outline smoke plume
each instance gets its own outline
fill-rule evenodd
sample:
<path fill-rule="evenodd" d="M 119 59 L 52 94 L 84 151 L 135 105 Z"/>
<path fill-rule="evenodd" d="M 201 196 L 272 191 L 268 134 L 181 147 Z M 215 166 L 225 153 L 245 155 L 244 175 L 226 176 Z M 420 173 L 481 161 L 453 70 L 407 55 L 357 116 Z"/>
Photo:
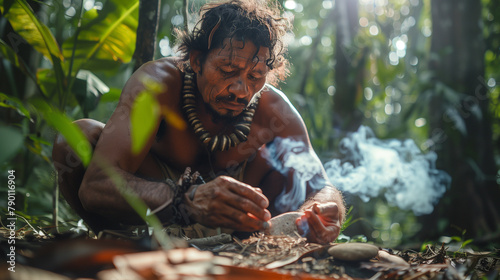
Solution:
<path fill-rule="evenodd" d="M 406 210 L 411 209 L 415 215 L 429 214 L 446 190 L 451 182 L 451 178 L 446 172 L 435 169 L 435 163 L 438 156 L 433 152 L 423 154 L 412 139 L 398 140 L 394 139 L 384 140 L 377 139 L 370 128 L 362 126 L 357 131 L 340 141 L 340 152 L 344 155 L 343 159 L 335 159 L 326 163 L 325 167 L 328 177 L 335 186 L 342 191 L 357 195 L 366 202 L 371 198 L 383 194 L 389 203 Z"/>
<path fill-rule="evenodd" d="M 267 159 L 275 169 L 288 178 L 291 171 L 293 171 L 293 187 L 288 191 L 284 188 L 275 201 L 275 208 L 281 212 L 295 211 L 303 204 L 306 198 L 306 193 L 308 186 L 312 191 L 319 190 L 325 186 L 326 180 L 321 175 L 321 171 L 322 167 L 321 162 L 317 156 L 309 150 L 303 142 L 294 140 L 289 138 L 285 138 L 277 137 L 271 145 L 268 145 L 268 150 Z"/>
<path fill-rule="evenodd" d="M 267 158 L 274 168 L 289 179 L 289 174 L 293 174 L 293 187 L 289 190 L 284 189 L 276 199 L 275 204 L 276 209 L 281 212 L 293 211 L 298 209 L 306 199 L 306 190 L 313 191 L 323 188 L 329 179 L 339 190 L 356 195 L 366 202 L 372 198 L 383 194 L 389 203 L 406 210 L 411 209 L 416 215 L 429 214 L 444 193 L 451 182 L 451 177 L 446 173 L 435 168 L 436 154 L 432 152 L 423 154 L 413 141 L 409 139 L 403 141 L 394 139 L 384 140 L 377 139 L 370 128 L 361 125 L 358 131 L 341 140 L 339 150 L 343 157 L 339 159 L 334 159 L 324 164 L 328 179 L 323 177 L 321 162 L 316 155 L 307 148 L 304 143 L 287 138 L 276 138 L 272 144 L 268 146 Z"/>

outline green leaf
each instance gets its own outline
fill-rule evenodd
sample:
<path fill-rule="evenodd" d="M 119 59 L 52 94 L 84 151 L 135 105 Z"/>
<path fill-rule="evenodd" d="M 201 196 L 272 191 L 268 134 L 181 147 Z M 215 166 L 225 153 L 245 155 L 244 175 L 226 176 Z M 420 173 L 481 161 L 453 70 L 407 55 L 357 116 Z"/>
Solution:
<path fill-rule="evenodd" d="M 460 242 L 462 241 L 462 238 L 458 236 L 452 236 L 451 239 L 455 241 Z"/>
<path fill-rule="evenodd" d="M 131 132 L 132 150 L 133 154 L 138 154 L 143 148 L 153 132 L 154 129 L 159 121 L 160 111 L 160 106 L 154 95 L 151 91 L 145 90 L 139 94 L 135 100 L 131 110 Z"/>
<path fill-rule="evenodd" d="M 30 120 L 32 120 L 29 112 L 24 106 L 22 102 L 18 98 L 9 96 L 3 93 L 0 93 L 0 107 L 4 107 L 9 108 L 16 110 L 19 114 L 29 119 Z"/>
<path fill-rule="evenodd" d="M 41 100 L 36 100 L 32 102 L 32 103 L 42 115 L 44 119 L 48 124 L 56 129 L 60 133 L 61 133 L 68 143 L 73 150 L 81 160 L 85 167 L 90 161 L 92 154 L 92 150 L 91 146 L 86 137 L 79 127 L 75 124 L 67 117 L 63 113 L 47 104 L 47 103 Z"/>
<path fill-rule="evenodd" d="M 24 137 L 20 131 L 11 127 L 1 126 L 0 129 L 0 135 L 3 135 L 0 138 L 0 162 L 4 163 L 11 159 L 18 151 L 23 144 Z"/>
<path fill-rule="evenodd" d="M 108 92 L 101 97 L 100 101 L 101 103 L 112 102 L 118 102 L 121 95 L 121 89 L 115 88 L 110 88 L 109 92 Z"/>
<path fill-rule="evenodd" d="M 81 107 L 84 114 L 84 116 L 88 116 L 88 113 L 94 110 L 97 106 L 99 102 L 100 97 L 105 93 L 109 92 L 110 88 L 96 76 L 92 72 L 85 70 L 80 70 L 77 75 L 75 82 L 72 87 L 72 91 Z"/>
<path fill-rule="evenodd" d="M 11 24 L 15 32 L 22 36 L 34 49 L 41 53 L 51 61 L 53 66 L 53 70 L 55 74 L 57 82 L 57 92 L 61 99 L 64 91 L 64 73 L 62 67 L 62 62 L 64 58 L 57 42 L 53 35 L 50 31 L 48 27 L 39 21 L 30 7 L 25 0 L 0 0 L 0 9 L 5 18 L 7 18 Z"/>
<path fill-rule="evenodd" d="M 52 97 L 53 95 L 57 90 L 57 79 L 53 70 L 51 69 L 38 69 L 36 75 L 37 82 L 41 90 L 42 94 L 46 96 L 47 97 Z M 52 93 L 52 95 L 48 94 Z"/>
<path fill-rule="evenodd" d="M 0 10 L 6 19 L 7 18 L 11 24 L 15 32 L 22 36 L 30 45 L 45 56 L 55 64 L 54 58 L 63 61 L 63 56 L 55 39 L 48 27 L 39 21 L 30 7 L 25 0 L 0 0 Z"/>
<path fill-rule="evenodd" d="M 76 32 L 75 37 L 67 39 L 63 44 L 63 54 L 68 60 L 73 59 L 73 68 L 72 72 L 78 73 L 79 69 L 87 69 L 92 71 L 109 69 L 130 61 L 132 57 L 135 47 L 136 32 L 138 24 L 138 13 L 139 1 L 135 0 L 111 0 L 106 2 L 102 10 L 95 16 L 96 10 L 91 10 L 85 13 L 83 17 L 83 26 Z"/>
<path fill-rule="evenodd" d="M 464 241 L 461 246 L 461 248 L 462 248 L 466 247 L 469 243 L 473 242 L 473 239 L 469 239 L 465 241 Z"/>
<path fill-rule="evenodd" d="M 17 54 L 7 43 L 0 39 L 0 57 L 6 59 L 13 65 L 19 69 L 27 76 L 28 76 L 34 80 L 32 81 L 36 81 L 36 80 L 31 72 L 22 59 L 22 58 L 17 55 Z"/>
<path fill-rule="evenodd" d="M 35 134 L 31 134 L 27 136 L 29 137 L 28 138 L 34 142 L 41 144 L 43 144 L 49 146 L 51 145 L 51 143 L 42 138 L 39 137 Z"/>

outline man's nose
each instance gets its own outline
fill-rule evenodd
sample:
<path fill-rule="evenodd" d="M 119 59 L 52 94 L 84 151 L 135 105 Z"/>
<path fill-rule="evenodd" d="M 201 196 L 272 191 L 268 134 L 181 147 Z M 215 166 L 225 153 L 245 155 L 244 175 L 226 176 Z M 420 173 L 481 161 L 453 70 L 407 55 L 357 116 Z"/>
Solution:
<path fill-rule="evenodd" d="M 229 89 L 230 93 L 234 94 L 238 100 L 240 98 L 245 98 L 249 95 L 249 91 L 247 83 L 244 78 L 238 77 L 232 83 Z"/>

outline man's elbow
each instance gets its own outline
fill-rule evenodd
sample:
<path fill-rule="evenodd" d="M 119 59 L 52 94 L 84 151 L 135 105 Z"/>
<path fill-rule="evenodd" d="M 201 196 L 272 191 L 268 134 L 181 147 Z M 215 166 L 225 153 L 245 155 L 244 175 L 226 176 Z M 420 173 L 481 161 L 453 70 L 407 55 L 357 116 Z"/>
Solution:
<path fill-rule="evenodd" d="M 79 190 L 78 193 L 81 203 L 84 209 L 89 212 L 98 214 L 100 209 L 98 201 L 96 194 L 95 187 L 95 182 L 91 182 L 93 181 L 88 179 L 84 178 Z"/>

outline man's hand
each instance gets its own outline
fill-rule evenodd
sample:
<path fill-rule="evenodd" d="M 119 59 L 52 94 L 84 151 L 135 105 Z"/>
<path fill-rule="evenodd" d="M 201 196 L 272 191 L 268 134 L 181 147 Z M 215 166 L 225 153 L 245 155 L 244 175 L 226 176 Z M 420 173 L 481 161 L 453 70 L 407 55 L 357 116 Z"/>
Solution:
<path fill-rule="evenodd" d="M 230 177 L 226 176 L 221 176 L 209 182 L 198 187 L 191 202 L 186 196 L 185 204 L 190 217 L 200 224 L 211 227 L 223 227 L 241 231 L 250 231 L 263 230 L 268 226 L 267 222 L 271 217 L 270 212 L 266 209 L 269 205 L 269 201 L 262 193 L 261 188 L 255 188 Z M 186 194 L 191 193 L 189 189 Z"/>
<path fill-rule="evenodd" d="M 340 229 L 339 212 L 337 204 L 333 202 L 326 203 L 314 203 L 312 206 L 305 210 L 303 215 L 295 221 L 300 235 L 306 235 L 309 242 L 324 244 L 335 241 L 340 233 Z"/>

